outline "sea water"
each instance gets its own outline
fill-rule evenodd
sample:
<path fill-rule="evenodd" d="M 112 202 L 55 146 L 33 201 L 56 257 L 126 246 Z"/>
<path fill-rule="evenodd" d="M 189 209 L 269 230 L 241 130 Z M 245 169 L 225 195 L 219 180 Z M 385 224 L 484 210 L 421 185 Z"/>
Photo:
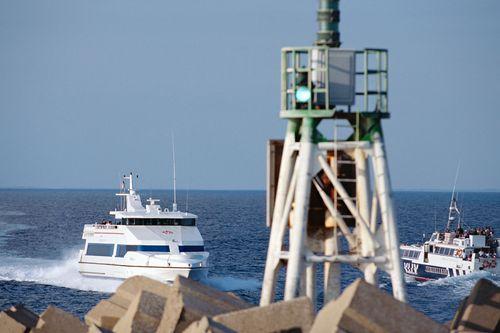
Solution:
<path fill-rule="evenodd" d="M 108 212 L 116 208 L 116 198 L 113 191 L 103 190 L 0 190 L 0 309 L 20 302 L 37 312 L 42 312 L 48 305 L 52 304 L 81 317 L 101 299 L 108 298 L 121 281 L 84 277 L 80 276 L 77 270 L 78 251 L 83 248 L 84 243 L 81 238 L 84 225 L 110 218 Z M 232 291 L 251 303 L 258 304 L 268 242 L 269 231 L 265 225 L 265 193 L 261 191 L 189 191 L 189 211 L 199 216 L 198 227 L 204 237 L 206 248 L 210 253 L 208 278 L 205 283 L 224 291 Z M 395 192 L 394 197 L 401 242 L 412 243 L 421 242 L 424 233 L 428 237 L 436 227 L 441 229 L 446 222 L 450 193 L 428 192 Z M 469 292 L 479 278 L 488 278 L 500 285 L 500 277 L 486 272 L 479 272 L 468 276 L 452 277 L 424 283 L 407 281 L 408 303 L 441 323 L 451 319 L 459 303 Z M 466 225 L 494 226 L 496 232 L 500 234 L 500 193 L 463 193 L 460 200 Z M 172 200 L 172 192 L 143 190 L 141 194 L 145 198 L 150 196 L 161 199 L 163 207 Z M 356 270 L 343 265 L 342 286 L 346 286 L 361 274 Z M 379 278 L 380 287 L 390 292 L 390 279 L 382 273 Z M 187 194 L 180 190 L 177 198 L 185 198 Z M 179 200 L 179 207 L 184 210 L 185 200 Z M 277 294 L 282 298 L 282 287 Z M 283 283 L 283 273 L 279 279 Z"/>

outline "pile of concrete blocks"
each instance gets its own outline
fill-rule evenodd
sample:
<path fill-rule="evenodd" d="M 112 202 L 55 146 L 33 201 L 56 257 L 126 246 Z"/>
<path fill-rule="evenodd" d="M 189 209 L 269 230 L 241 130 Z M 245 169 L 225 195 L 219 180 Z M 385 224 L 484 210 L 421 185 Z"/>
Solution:
<path fill-rule="evenodd" d="M 142 276 L 136 276 L 126 280 L 109 299 L 102 300 L 86 314 L 83 322 L 71 314 L 51 306 L 39 316 L 20 305 L 12 307 L 0 313 L 0 333 L 150 333 L 172 333 L 285 332 L 307 332 L 316 333 L 323 332 L 356 333 L 429 332 L 434 333 L 475 331 L 486 332 L 499 331 L 500 311 L 500 288 L 487 280 L 480 280 L 469 296 L 461 305 L 449 327 L 439 324 L 410 306 L 395 299 L 385 292 L 359 279 L 346 288 L 339 298 L 330 302 L 315 316 L 313 306 L 309 298 L 304 297 L 260 307 L 253 306 L 232 294 L 223 292 L 179 276 L 171 286 Z"/>
<path fill-rule="evenodd" d="M 292 301 L 273 304 L 267 307 L 255 307 L 232 294 L 217 290 L 195 281 L 181 277 L 177 278 L 171 286 L 143 277 L 138 276 L 126 280 L 109 299 L 99 302 L 85 317 L 85 323 L 94 332 L 114 332 L 118 333 L 149 332 L 163 333 L 180 332 L 266 332 L 286 331 L 294 329 L 299 332 L 305 332 L 309 331 L 313 321 L 313 309 L 309 298 L 300 298 Z"/>

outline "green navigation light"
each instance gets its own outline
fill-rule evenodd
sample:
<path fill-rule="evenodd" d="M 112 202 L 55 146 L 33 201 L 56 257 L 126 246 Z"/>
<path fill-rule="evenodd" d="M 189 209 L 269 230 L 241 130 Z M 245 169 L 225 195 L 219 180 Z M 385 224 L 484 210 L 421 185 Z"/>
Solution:
<path fill-rule="evenodd" d="M 311 97 L 311 93 L 309 89 L 303 85 L 296 90 L 295 96 L 297 101 L 302 103 L 307 102 L 309 101 Z"/>

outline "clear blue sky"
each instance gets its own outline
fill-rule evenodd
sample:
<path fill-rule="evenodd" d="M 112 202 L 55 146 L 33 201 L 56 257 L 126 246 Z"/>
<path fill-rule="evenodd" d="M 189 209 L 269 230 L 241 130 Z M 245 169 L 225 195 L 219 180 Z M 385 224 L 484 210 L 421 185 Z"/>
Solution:
<path fill-rule="evenodd" d="M 206 189 L 263 189 L 265 185 L 265 147 L 267 138 L 283 138 L 286 123 L 278 118 L 280 47 L 310 45 L 315 39 L 317 2 L 312 0 L 230 0 L 164 1 L 95 0 L 79 1 L 57 0 L 0 0 L 0 187 L 115 188 L 122 172 L 137 171 L 143 178 L 143 187 L 171 188 L 171 130 L 176 136 L 179 187 Z M 393 117 L 384 123 L 393 184 L 396 189 L 450 189 L 457 162 L 461 158 L 462 170 L 458 185 L 464 189 L 500 189 L 500 150 L 497 143 L 500 130 L 500 24 L 500 2 L 496 0 L 380 1 L 342 0 L 341 5 L 341 40 L 346 48 L 383 47 L 390 50 L 390 108 Z"/>

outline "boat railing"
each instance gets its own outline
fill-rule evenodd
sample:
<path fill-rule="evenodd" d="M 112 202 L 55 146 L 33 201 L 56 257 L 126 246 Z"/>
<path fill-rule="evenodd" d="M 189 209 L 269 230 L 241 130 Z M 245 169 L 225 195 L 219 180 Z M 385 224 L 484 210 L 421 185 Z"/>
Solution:
<path fill-rule="evenodd" d="M 118 225 L 112 224 L 107 224 L 95 223 L 93 224 L 88 224 L 84 225 L 84 230 L 89 229 L 105 229 L 103 230 L 109 229 L 111 230 L 118 229 Z"/>

